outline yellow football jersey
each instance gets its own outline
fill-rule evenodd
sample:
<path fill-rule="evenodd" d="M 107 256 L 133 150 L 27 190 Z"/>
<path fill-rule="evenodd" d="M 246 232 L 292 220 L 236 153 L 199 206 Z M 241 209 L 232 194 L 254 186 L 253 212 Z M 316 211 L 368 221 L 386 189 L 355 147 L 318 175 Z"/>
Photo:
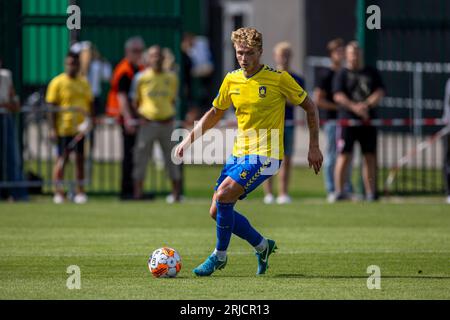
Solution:
<path fill-rule="evenodd" d="M 137 74 L 131 89 L 131 97 L 137 101 L 139 114 L 149 120 L 167 120 L 175 115 L 175 108 L 174 103 L 177 95 L 178 87 L 178 81 L 177 76 L 173 73 L 164 72 L 160 73 L 156 73 L 150 69 Z"/>
<path fill-rule="evenodd" d="M 307 96 L 306 91 L 285 71 L 277 71 L 265 65 L 256 74 L 249 78 L 244 77 L 243 69 L 236 70 L 227 74 L 213 103 L 214 108 L 225 110 L 234 105 L 238 126 L 238 131 L 233 150 L 233 155 L 238 158 L 247 155 L 260 155 L 283 160 L 284 152 L 283 143 L 286 100 L 295 105 L 301 104 Z"/>
<path fill-rule="evenodd" d="M 77 107 L 89 114 L 91 111 L 91 106 L 93 99 L 91 88 L 87 80 L 83 77 L 79 76 L 74 79 L 63 73 L 53 79 L 48 86 L 46 94 L 46 102 L 56 105 L 62 111 L 57 113 L 56 120 L 56 128 L 58 136 L 62 137 L 67 136 L 73 136 L 77 134 L 77 127 L 85 120 L 85 115 L 79 112 L 69 111 L 63 111 L 66 109 L 73 107 Z"/>

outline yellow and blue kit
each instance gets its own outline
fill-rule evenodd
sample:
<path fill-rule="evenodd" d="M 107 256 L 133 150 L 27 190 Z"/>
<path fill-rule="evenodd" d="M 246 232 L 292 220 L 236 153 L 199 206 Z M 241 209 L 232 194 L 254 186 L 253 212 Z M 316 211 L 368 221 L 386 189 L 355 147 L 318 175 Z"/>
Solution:
<path fill-rule="evenodd" d="M 264 64 L 257 73 L 247 79 L 242 68 L 227 74 L 213 103 L 214 107 L 221 110 L 227 110 L 232 104 L 235 108 L 238 127 L 238 132 L 231 157 L 227 161 L 217 182 L 215 190 L 228 175 L 244 187 L 245 193 L 241 198 L 253 190 L 265 180 L 277 172 L 284 154 L 283 142 L 286 101 L 294 105 L 300 105 L 307 96 L 306 92 L 292 77 L 289 73 L 273 69 Z"/>

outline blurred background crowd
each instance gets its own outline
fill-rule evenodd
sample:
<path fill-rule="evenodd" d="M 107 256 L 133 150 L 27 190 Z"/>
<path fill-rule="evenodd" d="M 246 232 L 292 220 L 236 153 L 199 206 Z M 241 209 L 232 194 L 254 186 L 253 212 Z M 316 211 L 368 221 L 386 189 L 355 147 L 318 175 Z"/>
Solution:
<path fill-rule="evenodd" d="M 99 1 L 16 0 L 1 1 L 0 68 L 0 198 L 14 201 L 27 200 L 32 193 L 51 193 L 56 204 L 70 199 L 77 203 L 86 203 L 88 194 L 118 194 L 122 200 L 141 199 L 163 193 L 169 203 L 183 201 L 184 169 L 170 162 L 170 151 L 174 145 L 169 136 L 175 127 L 190 127 L 208 110 L 225 74 L 238 68 L 230 38 L 231 31 L 243 26 L 255 26 L 264 36 L 264 63 L 290 72 L 314 99 L 319 108 L 322 122 L 322 147 L 325 151 L 324 184 L 328 201 L 346 200 L 360 194 L 369 200 L 376 200 L 382 191 L 397 194 L 443 194 L 449 185 L 449 134 L 443 129 L 450 116 L 450 53 L 449 4 L 445 1 L 431 0 L 424 8 L 419 1 L 348 0 L 344 2 L 293 0 L 274 1 L 266 0 L 172 0 Z M 264 203 L 290 203 L 289 185 L 292 168 L 307 164 L 302 111 L 287 106 L 285 136 L 286 159 L 280 172 L 277 193 L 270 180 L 264 188 Z M 81 30 L 68 30 L 66 26 L 66 9 L 69 4 L 78 4 L 82 12 Z M 382 10 L 380 31 L 367 29 L 367 6 L 377 4 Z M 350 126 L 337 120 L 400 119 L 399 126 L 389 123 L 367 126 Z M 369 97 L 376 112 L 367 113 L 363 104 Z M 339 110 L 347 104 L 361 109 L 348 114 Z M 74 153 L 74 173 L 64 173 Z"/>

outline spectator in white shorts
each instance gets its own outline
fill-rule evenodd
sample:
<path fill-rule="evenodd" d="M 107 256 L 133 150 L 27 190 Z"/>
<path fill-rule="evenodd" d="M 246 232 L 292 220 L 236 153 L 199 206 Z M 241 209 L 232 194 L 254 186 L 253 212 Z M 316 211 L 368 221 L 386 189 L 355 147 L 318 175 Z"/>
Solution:
<path fill-rule="evenodd" d="M 179 202 L 181 199 L 181 171 L 179 165 L 174 164 L 171 159 L 171 152 L 176 142 L 171 141 L 171 135 L 174 127 L 175 105 L 178 89 L 178 80 L 176 74 L 171 72 L 167 72 L 163 70 L 163 57 L 161 48 L 156 45 L 149 48 L 146 54 L 148 68 L 137 74 L 133 80 L 130 94 L 139 115 L 141 124 L 138 131 L 136 144 L 134 150 L 134 168 L 133 172 L 134 188 L 134 199 L 141 199 L 143 196 L 143 187 L 147 165 L 151 155 L 154 142 L 158 141 L 161 147 L 166 167 L 172 182 L 172 192 L 166 199 L 168 203 Z"/>

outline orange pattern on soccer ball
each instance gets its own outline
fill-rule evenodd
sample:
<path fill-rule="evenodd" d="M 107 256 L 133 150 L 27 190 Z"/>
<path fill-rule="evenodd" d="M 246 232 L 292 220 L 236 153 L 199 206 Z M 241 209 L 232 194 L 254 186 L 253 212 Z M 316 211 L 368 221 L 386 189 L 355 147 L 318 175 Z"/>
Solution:
<path fill-rule="evenodd" d="M 167 256 L 173 257 L 175 252 L 174 251 L 173 249 L 167 247 L 163 247 L 165 248 L 162 248 L 162 253 Z"/>
<path fill-rule="evenodd" d="M 164 275 L 168 272 L 169 267 L 165 264 L 159 264 L 157 267 L 151 270 L 154 277 L 160 277 Z"/>
<path fill-rule="evenodd" d="M 168 277 L 170 278 L 175 277 L 180 271 L 182 266 L 181 262 L 181 258 L 178 253 L 173 249 L 168 247 L 164 247 L 158 249 L 154 251 L 152 255 L 148 261 L 148 265 L 149 269 L 154 277 L 159 278 L 164 278 Z"/>

